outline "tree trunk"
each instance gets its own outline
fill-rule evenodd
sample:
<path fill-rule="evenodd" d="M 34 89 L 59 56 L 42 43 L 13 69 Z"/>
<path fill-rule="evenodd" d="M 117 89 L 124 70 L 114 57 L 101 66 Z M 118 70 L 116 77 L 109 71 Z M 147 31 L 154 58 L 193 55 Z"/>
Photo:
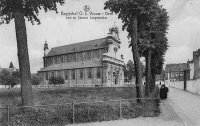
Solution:
<path fill-rule="evenodd" d="M 16 32 L 17 45 L 18 53 L 18 57 L 20 72 L 21 87 L 22 103 L 23 106 L 32 106 L 34 105 L 33 98 L 32 88 L 31 79 L 30 67 L 29 58 L 28 49 L 27 40 L 26 27 L 25 22 L 24 15 L 21 10 L 22 9 L 16 9 L 14 13 L 15 28 Z"/>
<path fill-rule="evenodd" d="M 133 33 L 131 42 L 133 54 L 133 57 L 135 66 L 136 80 L 136 84 L 137 98 L 143 98 L 143 89 L 142 80 L 142 76 L 141 67 L 139 54 L 137 42 L 137 16 L 134 15 L 132 19 L 133 22 L 132 23 Z M 139 102 L 142 100 L 137 100 L 137 102 Z"/>
<path fill-rule="evenodd" d="M 149 96 L 150 91 L 151 79 L 151 49 L 148 49 L 147 54 L 145 58 L 146 64 L 146 78 L 145 91 L 145 95 L 148 96 Z"/>
<path fill-rule="evenodd" d="M 152 77 L 150 87 L 150 91 L 152 92 L 154 90 L 156 81 L 155 75 L 156 76 L 155 74 L 152 74 Z"/>

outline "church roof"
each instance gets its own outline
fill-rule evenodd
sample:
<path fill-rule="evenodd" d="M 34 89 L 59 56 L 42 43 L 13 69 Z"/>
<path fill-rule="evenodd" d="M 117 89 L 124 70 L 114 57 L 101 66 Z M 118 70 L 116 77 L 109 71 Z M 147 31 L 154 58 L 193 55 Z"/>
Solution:
<path fill-rule="evenodd" d="M 187 69 L 188 69 L 187 63 L 181 63 L 179 64 L 167 64 L 165 70 L 165 72 L 170 72 L 183 71 Z"/>
<path fill-rule="evenodd" d="M 97 60 L 98 61 L 92 60 L 87 60 L 89 61 L 75 62 L 64 63 L 58 64 L 54 64 L 40 70 L 40 72 L 49 71 L 61 70 L 70 69 L 77 69 L 82 68 L 97 67 L 102 66 L 101 62 Z"/>
<path fill-rule="evenodd" d="M 47 55 L 47 57 L 50 56 L 60 55 L 64 54 L 77 52 L 89 50 L 103 48 L 108 46 L 107 44 L 107 40 L 108 38 L 106 37 L 104 38 L 102 38 L 88 41 L 76 43 L 74 44 L 66 45 L 52 48 Z"/>

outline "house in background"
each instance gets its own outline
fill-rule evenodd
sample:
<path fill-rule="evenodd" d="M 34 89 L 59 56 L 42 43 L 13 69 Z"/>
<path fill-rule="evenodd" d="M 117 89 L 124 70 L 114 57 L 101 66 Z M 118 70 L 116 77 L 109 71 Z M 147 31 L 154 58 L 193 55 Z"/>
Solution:
<path fill-rule="evenodd" d="M 183 72 L 188 70 L 188 64 L 186 63 L 180 63 L 178 64 L 167 64 L 165 68 L 165 80 L 168 81 L 172 82 L 173 81 L 183 81 L 184 79 L 184 74 L 187 72 Z M 189 79 L 189 75 L 188 73 L 186 78 Z"/>
<path fill-rule="evenodd" d="M 187 61 L 189 72 L 189 78 L 190 80 L 194 79 L 194 61 L 192 59 L 191 61 L 189 60 Z"/>
<path fill-rule="evenodd" d="M 200 78 L 200 49 L 199 49 L 193 52 L 193 63 L 194 71 L 194 75 L 193 79 L 197 79 Z"/>
<path fill-rule="evenodd" d="M 159 83 L 164 84 L 165 76 L 165 72 L 166 71 L 162 70 L 161 74 L 157 74 L 155 77 L 156 85 L 161 84 Z"/>
<path fill-rule="evenodd" d="M 119 33 L 118 29 L 115 25 L 109 29 L 109 33 L 107 37 L 78 43 L 57 47 L 55 47 L 48 51 L 48 45 L 46 42 L 44 45 L 44 67 L 38 72 L 43 79 L 43 84 L 48 84 L 49 78 L 58 76 L 62 77 L 65 81 L 65 85 L 72 87 L 93 86 L 91 87 L 98 86 L 123 86 L 124 82 L 124 62 L 123 55 L 120 54 L 120 46 L 121 42 L 119 38 Z"/>

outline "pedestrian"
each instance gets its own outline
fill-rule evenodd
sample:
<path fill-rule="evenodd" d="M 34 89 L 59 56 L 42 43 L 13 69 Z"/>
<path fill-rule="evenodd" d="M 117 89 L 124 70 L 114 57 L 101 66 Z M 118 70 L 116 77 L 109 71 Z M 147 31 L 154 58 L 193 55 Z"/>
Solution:
<path fill-rule="evenodd" d="M 166 99 L 167 98 L 168 88 L 169 87 L 167 87 L 163 84 L 160 89 L 160 98 L 162 99 Z"/>

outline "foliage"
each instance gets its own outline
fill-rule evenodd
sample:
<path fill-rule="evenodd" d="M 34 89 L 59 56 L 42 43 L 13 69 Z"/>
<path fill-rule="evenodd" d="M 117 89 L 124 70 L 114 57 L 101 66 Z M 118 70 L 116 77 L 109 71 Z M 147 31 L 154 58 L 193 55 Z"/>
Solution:
<path fill-rule="evenodd" d="M 67 104 L 69 105 L 61 105 L 53 106 L 39 107 L 29 108 L 24 111 L 23 110 L 16 107 L 15 106 L 11 107 L 10 112 L 11 117 L 10 120 L 11 125 L 19 126 L 24 125 L 38 126 L 49 125 L 57 125 L 61 126 L 69 124 L 73 123 L 72 122 L 72 104 Z M 114 120 L 119 119 L 120 115 L 119 107 L 119 103 L 117 102 L 106 102 L 104 103 L 82 104 L 75 104 L 74 106 L 74 110 L 75 122 L 78 123 L 90 122 L 105 121 Z M 156 116 L 159 114 L 158 110 L 159 110 L 157 106 L 156 105 L 156 101 L 154 100 L 150 100 L 145 102 L 145 103 L 141 105 L 134 102 L 128 101 L 126 101 L 122 102 L 122 117 L 125 118 L 134 118 L 140 116 Z M 7 113 L 4 113 L 3 118 L 1 118 L 1 122 L 6 122 Z"/>
<path fill-rule="evenodd" d="M 13 87 L 20 82 L 16 80 L 18 79 L 16 78 L 10 74 L 10 72 L 4 69 L 0 74 L 0 81 L 2 85 L 11 85 L 9 86 Z"/>
<path fill-rule="evenodd" d="M 128 80 L 132 80 L 132 78 L 136 76 L 135 70 L 135 66 L 133 62 L 134 61 L 129 60 L 126 65 L 124 71 L 124 75 L 127 79 Z M 140 62 L 141 66 L 142 75 L 144 76 L 145 69 L 143 64 L 141 63 L 143 62 Z"/>
<path fill-rule="evenodd" d="M 18 71 L 13 71 L 12 74 L 12 76 L 15 80 L 17 84 L 20 83 L 20 72 Z"/>
<path fill-rule="evenodd" d="M 42 79 L 39 77 L 34 75 L 34 76 L 31 77 L 32 86 L 33 85 L 39 85 L 41 83 Z"/>
<path fill-rule="evenodd" d="M 58 76 L 59 77 L 51 77 L 49 80 L 49 84 L 54 84 L 52 85 L 60 84 L 64 84 L 65 81 L 64 80 L 62 77 Z"/>
<path fill-rule="evenodd" d="M 40 20 L 38 18 L 39 10 L 44 9 L 45 12 L 52 10 L 57 12 L 57 3 L 61 4 L 62 5 L 64 4 L 64 0 L 30 0 L 1 0 L 0 3 L 0 22 L 2 23 L 6 23 L 8 24 L 14 17 L 14 15 L 13 15 L 16 9 L 20 9 L 18 8 L 21 7 L 23 8 L 21 9 L 24 14 L 24 15 L 28 20 L 29 22 L 30 20 L 33 25 L 35 21 L 36 22 L 39 24 L 40 24 Z"/>

